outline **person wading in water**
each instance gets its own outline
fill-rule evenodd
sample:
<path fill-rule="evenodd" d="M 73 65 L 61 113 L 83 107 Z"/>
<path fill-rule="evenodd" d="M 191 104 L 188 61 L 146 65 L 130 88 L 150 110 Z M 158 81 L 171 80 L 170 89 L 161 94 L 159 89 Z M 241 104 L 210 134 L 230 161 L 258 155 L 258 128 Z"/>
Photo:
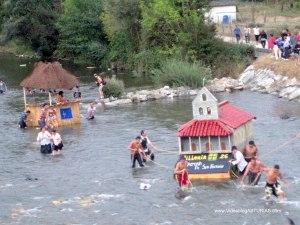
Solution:
<path fill-rule="evenodd" d="M 232 146 L 232 154 L 234 158 L 235 159 L 229 160 L 229 164 L 230 163 L 234 166 L 236 165 L 238 169 L 240 177 L 242 175 L 243 175 L 246 169 L 247 165 L 247 163 L 244 158 L 243 154 L 239 151 L 238 150 L 236 146 Z"/>
<path fill-rule="evenodd" d="M 285 183 L 286 185 L 288 184 L 282 175 L 280 171 L 280 169 L 279 165 L 274 165 L 274 167 L 272 168 L 265 168 L 264 170 L 266 173 L 267 178 L 266 182 L 265 191 L 267 200 L 268 199 L 270 198 L 272 194 L 276 197 L 280 198 L 279 199 L 279 200 L 283 200 L 285 196 L 284 192 L 282 190 L 280 185 L 278 181 L 278 179 Z"/>
<path fill-rule="evenodd" d="M 135 168 L 136 159 L 137 160 L 140 166 L 140 167 L 144 167 L 144 166 L 141 159 L 140 152 L 141 151 L 140 146 L 141 148 L 140 144 L 140 140 L 141 140 L 140 136 L 137 136 L 130 144 L 128 148 L 130 150 L 132 163 L 132 168 Z"/>
<path fill-rule="evenodd" d="M 178 184 L 182 191 L 186 190 L 188 187 L 190 183 L 188 177 L 187 167 L 188 163 L 185 159 L 183 155 L 180 155 L 179 160 L 176 164 L 175 166 L 174 173 L 176 179 Z"/>
<path fill-rule="evenodd" d="M 254 157 L 252 157 L 250 162 L 249 162 L 243 175 L 241 179 L 241 185 L 245 184 L 244 183 L 244 180 L 247 175 L 248 175 L 248 184 L 251 185 L 257 185 L 259 181 L 261 176 L 261 172 L 263 171 L 264 166 L 261 162 L 261 161 Z"/>
<path fill-rule="evenodd" d="M 257 155 L 257 148 L 254 141 L 249 141 L 249 142 L 245 147 L 243 150 L 243 154 L 246 161 L 249 162 L 250 162 L 250 161 L 252 157 L 256 157 Z"/>
<path fill-rule="evenodd" d="M 146 157 L 149 156 L 152 161 L 154 160 L 154 154 L 149 147 L 151 146 L 151 148 L 155 148 L 151 141 L 149 139 L 145 131 L 146 130 L 142 130 L 140 133 L 141 137 L 141 147 L 144 152 Z M 146 161 L 145 157 L 144 159 L 144 163 Z"/>

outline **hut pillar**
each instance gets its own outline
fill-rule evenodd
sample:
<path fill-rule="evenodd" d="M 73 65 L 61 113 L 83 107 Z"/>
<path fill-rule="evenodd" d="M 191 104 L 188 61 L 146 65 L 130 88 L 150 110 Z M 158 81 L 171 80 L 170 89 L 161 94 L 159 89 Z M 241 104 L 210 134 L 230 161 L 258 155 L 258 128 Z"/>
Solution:
<path fill-rule="evenodd" d="M 51 107 L 52 105 L 52 98 L 50 90 L 49 92 L 49 101 Z"/>
<path fill-rule="evenodd" d="M 25 111 L 27 106 L 26 95 L 26 90 L 24 86 L 23 89 L 23 97 L 24 99 Z"/>
<path fill-rule="evenodd" d="M 182 138 L 178 137 L 179 151 L 180 155 L 182 152 L 181 139 Z"/>

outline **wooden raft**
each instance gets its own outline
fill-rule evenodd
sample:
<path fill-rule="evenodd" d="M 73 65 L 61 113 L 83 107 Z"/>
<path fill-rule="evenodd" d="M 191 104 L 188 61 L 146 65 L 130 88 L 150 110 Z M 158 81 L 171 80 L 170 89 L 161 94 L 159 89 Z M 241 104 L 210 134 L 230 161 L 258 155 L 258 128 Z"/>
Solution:
<path fill-rule="evenodd" d="M 71 101 L 73 102 L 68 102 L 64 104 L 58 105 L 52 105 L 53 108 L 56 112 L 58 124 L 60 126 L 68 126 L 76 124 L 80 124 L 80 114 L 79 101 Z M 41 110 L 41 106 L 40 105 L 32 104 L 27 104 L 26 109 L 31 111 L 27 118 L 27 123 L 26 123 L 28 127 L 38 127 L 38 122 Z"/>

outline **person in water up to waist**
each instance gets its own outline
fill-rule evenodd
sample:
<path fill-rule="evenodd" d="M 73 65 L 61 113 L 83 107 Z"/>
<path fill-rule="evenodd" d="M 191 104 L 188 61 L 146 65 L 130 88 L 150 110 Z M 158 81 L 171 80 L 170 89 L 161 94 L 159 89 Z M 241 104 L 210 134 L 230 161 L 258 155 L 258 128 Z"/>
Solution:
<path fill-rule="evenodd" d="M 265 166 L 261 163 L 262 162 L 255 157 L 252 157 L 246 168 L 246 169 L 241 179 L 241 185 L 243 185 L 245 183 L 243 182 L 246 176 L 248 175 L 248 184 L 251 185 L 257 185 L 261 176 L 261 172 L 263 171 L 264 167 Z"/>
<path fill-rule="evenodd" d="M 282 175 L 280 171 L 280 169 L 279 165 L 274 165 L 274 167 L 272 168 L 265 168 L 264 170 L 266 173 L 267 178 L 266 182 L 265 191 L 267 199 L 269 199 L 270 198 L 272 194 L 276 197 L 277 197 L 281 200 L 283 200 L 285 196 L 284 192 L 283 192 L 279 183 L 278 180 L 280 180 L 286 184 L 286 185 L 288 184 Z"/>
<path fill-rule="evenodd" d="M 247 162 L 249 162 L 251 159 L 252 158 L 257 156 L 257 148 L 254 141 L 249 141 L 249 143 L 244 147 L 243 152 L 244 157 Z"/>
<path fill-rule="evenodd" d="M 51 142 L 52 137 L 50 133 L 47 131 L 45 127 L 43 127 L 39 133 L 37 137 L 37 141 L 40 142 L 41 148 L 41 153 L 45 154 L 49 154 L 52 153 Z"/>
<path fill-rule="evenodd" d="M 183 155 L 180 155 L 179 160 L 176 164 L 175 166 L 174 173 L 175 177 L 180 188 L 183 190 L 187 188 L 188 188 L 189 182 L 187 168 L 188 163 L 185 159 Z"/>
<path fill-rule="evenodd" d="M 245 171 L 247 164 L 247 163 L 244 158 L 243 154 L 239 151 L 238 150 L 236 146 L 232 146 L 232 152 L 234 159 L 228 161 L 233 165 L 237 165 L 239 172 L 240 175 L 243 175 Z"/>
<path fill-rule="evenodd" d="M 27 123 L 26 125 L 27 120 L 27 116 L 30 114 L 30 110 L 26 110 L 26 111 L 21 113 L 18 123 L 19 127 L 22 129 L 28 128 L 27 127 Z"/>
<path fill-rule="evenodd" d="M 154 153 L 151 151 L 150 146 L 151 148 L 155 148 L 154 146 L 148 137 L 146 132 L 147 131 L 143 130 L 140 132 L 141 138 L 141 147 L 145 154 L 145 156 L 150 156 L 150 158 L 153 162 L 154 158 Z"/>
<path fill-rule="evenodd" d="M 140 154 L 141 150 L 140 141 L 141 140 L 140 136 L 138 136 L 129 144 L 128 148 L 130 151 L 132 162 L 132 168 L 135 168 L 136 159 L 137 160 L 140 166 L 140 167 L 144 167 L 143 163 L 142 162 Z"/>

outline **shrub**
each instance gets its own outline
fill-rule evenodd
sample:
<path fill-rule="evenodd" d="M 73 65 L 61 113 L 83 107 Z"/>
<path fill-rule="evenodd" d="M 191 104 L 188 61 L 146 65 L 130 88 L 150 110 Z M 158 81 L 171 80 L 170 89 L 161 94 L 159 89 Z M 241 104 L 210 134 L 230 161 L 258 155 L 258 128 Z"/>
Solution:
<path fill-rule="evenodd" d="M 107 78 L 106 80 L 106 84 L 103 88 L 103 93 L 105 97 L 114 97 L 118 98 L 121 97 L 124 92 L 124 82 L 113 77 L 114 78 Z"/>
<path fill-rule="evenodd" d="M 210 68 L 204 66 L 198 62 L 190 63 L 182 61 L 175 59 L 170 59 L 163 63 L 161 68 L 154 70 L 153 80 L 155 84 L 159 85 L 180 86 L 187 86 L 192 88 L 196 88 L 201 87 L 211 78 L 211 72 Z"/>

